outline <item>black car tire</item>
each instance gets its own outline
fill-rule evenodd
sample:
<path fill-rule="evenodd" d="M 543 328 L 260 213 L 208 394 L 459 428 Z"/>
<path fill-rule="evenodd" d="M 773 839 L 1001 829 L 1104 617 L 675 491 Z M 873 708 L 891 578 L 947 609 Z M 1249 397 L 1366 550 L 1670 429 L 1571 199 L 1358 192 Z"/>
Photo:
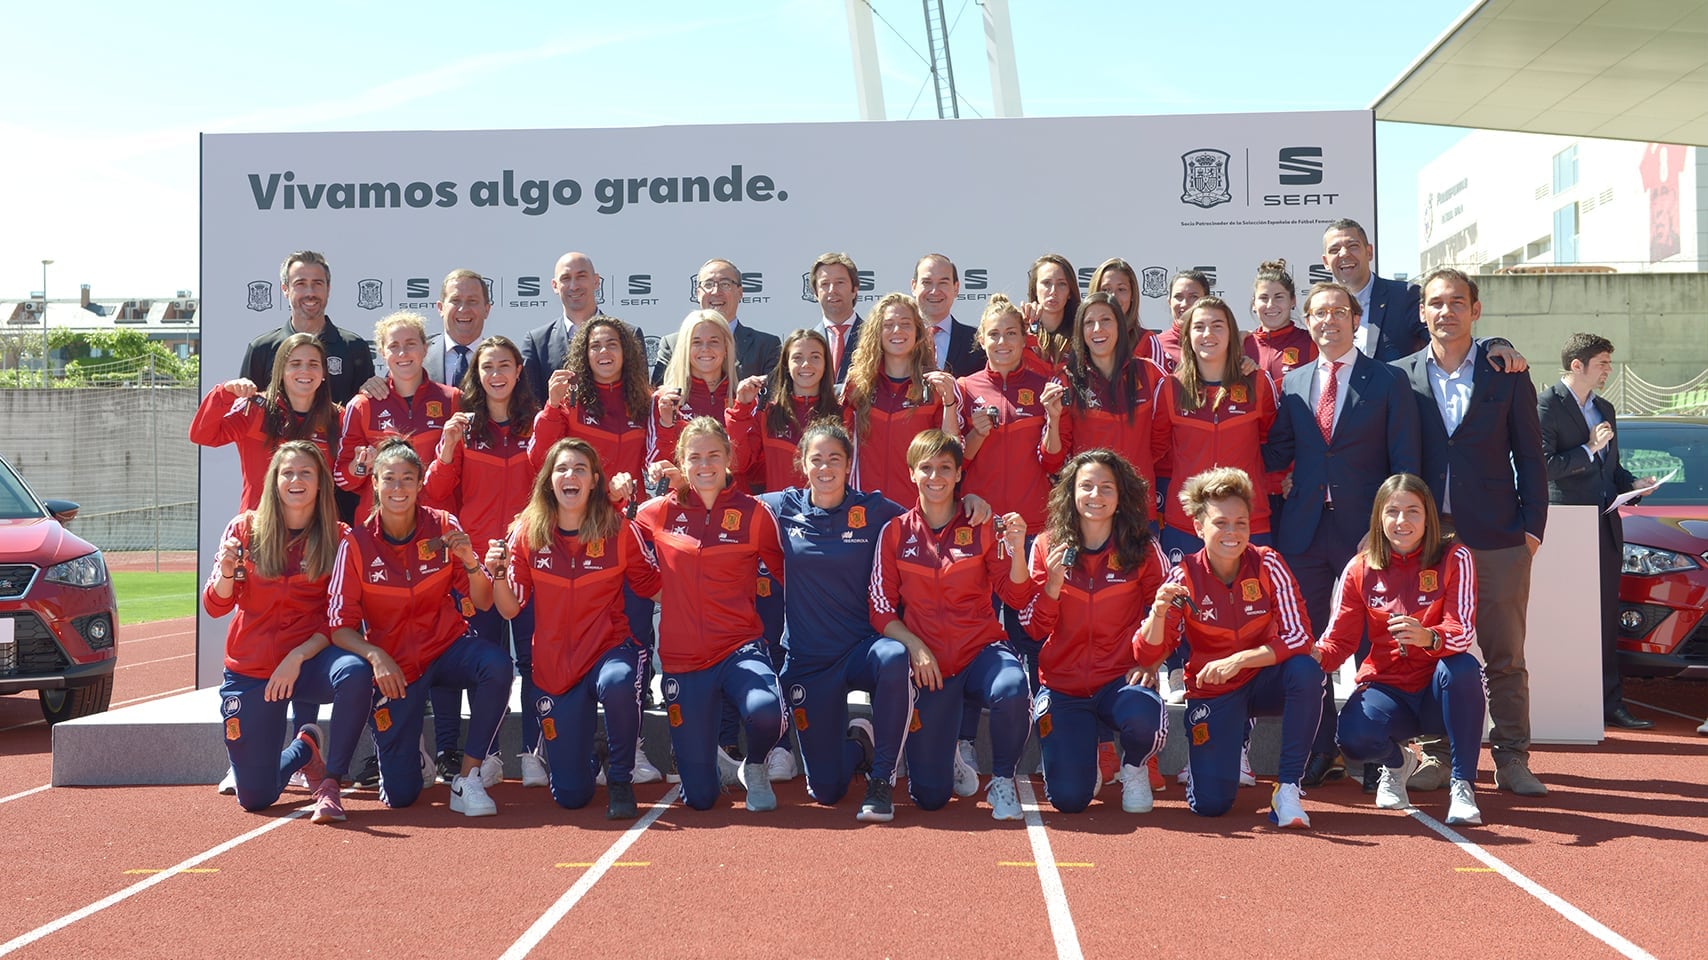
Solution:
<path fill-rule="evenodd" d="M 113 688 L 113 675 L 108 673 L 91 685 L 56 690 L 44 689 L 39 691 L 41 712 L 50 725 L 69 719 L 97 714 L 107 710 L 111 700 Z"/>

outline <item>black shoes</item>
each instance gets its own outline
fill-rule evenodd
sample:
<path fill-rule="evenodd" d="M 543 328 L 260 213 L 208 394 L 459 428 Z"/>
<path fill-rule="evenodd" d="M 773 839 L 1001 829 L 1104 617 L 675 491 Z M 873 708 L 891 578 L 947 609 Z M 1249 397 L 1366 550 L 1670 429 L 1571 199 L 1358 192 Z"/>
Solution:
<path fill-rule="evenodd" d="M 632 785 L 628 783 L 612 783 L 607 786 L 608 796 L 607 820 L 634 819 L 637 815 L 637 805 Z"/>
<path fill-rule="evenodd" d="M 1345 765 L 1339 754 L 1313 753 L 1308 759 L 1300 784 L 1305 787 L 1315 787 L 1327 782 L 1339 780 L 1345 778 Z"/>
<path fill-rule="evenodd" d="M 437 759 L 437 770 L 438 778 L 441 782 L 449 784 L 457 777 L 461 775 L 464 756 L 462 751 L 454 749 L 447 749 L 439 753 Z"/>
<path fill-rule="evenodd" d="M 380 782 L 380 773 L 377 755 L 369 755 L 351 781 L 356 786 L 364 788 L 370 788 L 378 786 Z"/>
<path fill-rule="evenodd" d="M 1362 779 L 1362 789 L 1364 793 L 1373 795 L 1377 792 L 1382 768 L 1379 763 L 1366 763 L 1364 769 Z"/>
<path fill-rule="evenodd" d="M 1635 717 L 1623 704 L 1607 713 L 1604 720 L 1605 726 L 1632 730 L 1649 729 L 1654 727 L 1654 722 Z"/>

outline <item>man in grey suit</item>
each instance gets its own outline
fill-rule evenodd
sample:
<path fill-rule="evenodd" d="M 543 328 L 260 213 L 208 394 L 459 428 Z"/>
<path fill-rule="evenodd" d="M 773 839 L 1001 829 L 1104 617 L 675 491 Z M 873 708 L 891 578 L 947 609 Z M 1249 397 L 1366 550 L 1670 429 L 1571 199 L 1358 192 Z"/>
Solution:
<path fill-rule="evenodd" d="M 1612 343 L 1596 334 L 1580 333 L 1568 337 L 1561 356 L 1563 378 L 1539 393 L 1538 408 L 1550 503 L 1586 505 L 1598 508 L 1601 642 L 1605 725 L 1629 729 L 1649 729 L 1654 723 L 1631 714 L 1624 703 L 1618 655 L 1618 595 L 1623 553 L 1622 522 L 1618 511 L 1606 512 L 1616 497 L 1637 487 L 1636 478 L 1620 464 L 1613 406 L 1594 392 L 1604 386 L 1611 371 Z"/>
<path fill-rule="evenodd" d="M 429 338 L 424 366 L 426 377 L 433 382 L 461 388 L 464 375 L 473 361 L 473 352 L 483 335 L 491 304 L 483 277 L 472 269 L 460 268 L 450 272 L 442 283 L 441 298 L 436 304 L 443 322 L 443 330 Z"/>
<path fill-rule="evenodd" d="M 1544 796 L 1548 790 L 1529 768 L 1530 726 L 1528 676 L 1524 653 L 1532 558 L 1542 539 L 1547 516 L 1548 490 L 1534 385 L 1528 375 L 1501 372 L 1490 360 L 1487 349 L 1473 341 L 1472 326 L 1482 313 L 1476 282 L 1459 270 L 1439 267 L 1422 278 L 1422 316 L 1429 334 L 1429 346 L 1394 364 L 1409 379 L 1421 426 L 1423 474 L 1440 508 L 1444 528 L 1452 529 L 1475 557 L 1478 599 L 1477 641 L 1484 658 L 1496 786 L 1524 796 Z M 1430 758 L 1408 782 L 1413 789 L 1438 789 L 1446 777 L 1446 742 L 1419 738 Z"/>
<path fill-rule="evenodd" d="M 1275 543 L 1298 581 L 1312 629 L 1319 635 L 1325 631 L 1332 613 L 1331 600 L 1340 575 L 1367 533 L 1376 490 L 1393 473 L 1420 473 L 1421 458 L 1416 405 L 1403 375 L 1353 349 L 1362 310 L 1352 291 L 1341 283 L 1314 284 L 1303 302 L 1307 328 L 1320 353 L 1316 362 L 1291 370 L 1284 378 L 1276 416 L 1263 449 L 1266 468 L 1276 471 L 1291 469 L 1291 486 L 1276 525 Z M 1335 746 L 1337 721 L 1331 683 L 1325 684 L 1323 716 L 1302 783 L 1311 787 L 1344 773 Z"/>
<path fill-rule="evenodd" d="M 714 258 L 702 265 L 696 276 L 696 288 L 700 309 L 716 310 L 730 323 L 735 343 L 738 381 L 747 377 L 768 375 L 780 360 L 781 338 L 737 322 L 737 315 L 743 296 L 741 274 L 738 268 L 728 260 Z M 677 334 L 672 332 L 661 339 L 650 378 L 655 386 L 660 382 L 674 348 Z"/>

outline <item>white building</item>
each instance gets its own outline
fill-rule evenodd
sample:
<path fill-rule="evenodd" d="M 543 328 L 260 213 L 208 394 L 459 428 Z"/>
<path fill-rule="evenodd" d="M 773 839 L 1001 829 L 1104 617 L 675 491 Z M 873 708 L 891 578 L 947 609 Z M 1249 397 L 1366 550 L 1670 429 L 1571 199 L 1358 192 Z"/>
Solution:
<path fill-rule="evenodd" d="M 1698 147 L 1476 130 L 1422 169 L 1419 174 L 1420 230 L 1420 273 L 1444 264 L 1483 274 L 1516 267 L 1581 265 L 1619 272 L 1701 272 L 1708 269 L 1708 152 Z"/>

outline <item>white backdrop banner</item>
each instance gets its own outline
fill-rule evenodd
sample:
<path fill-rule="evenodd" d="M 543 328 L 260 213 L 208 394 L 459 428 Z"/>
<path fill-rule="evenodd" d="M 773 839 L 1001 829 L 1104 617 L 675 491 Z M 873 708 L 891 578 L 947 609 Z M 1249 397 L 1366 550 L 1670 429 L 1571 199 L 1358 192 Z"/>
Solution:
<path fill-rule="evenodd" d="M 314 249 L 327 256 L 333 277 L 327 313 L 338 326 L 370 338 L 374 320 L 401 308 L 432 315 L 441 277 L 456 267 L 472 268 L 491 279 L 495 305 L 486 329 L 515 339 L 562 314 L 550 281 L 555 260 L 570 249 L 588 253 L 602 277 L 601 310 L 641 326 L 651 338 L 673 331 L 694 304 L 691 279 L 704 260 L 720 256 L 738 265 L 744 277 L 741 322 L 782 335 L 819 319 L 805 272 L 819 252 L 844 250 L 859 264 L 862 303 L 907 286 L 918 256 L 941 251 L 958 265 L 962 285 L 956 318 L 972 323 L 994 291 L 1023 301 L 1028 267 L 1039 254 L 1057 251 L 1077 266 L 1083 286 L 1102 259 L 1120 255 L 1142 273 L 1141 321 L 1155 329 L 1167 322 L 1166 279 L 1179 269 L 1203 269 L 1218 292 L 1244 308 L 1258 263 L 1281 256 L 1294 266 L 1299 287 L 1327 277 L 1319 261 L 1322 229 L 1336 217 L 1352 217 L 1375 229 L 1374 116 L 1366 111 L 1305 113 L 666 127 L 578 130 L 211 135 L 202 137 L 202 389 L 237 375 L 247 341 L 289 318 L 278 285 L 278 265 L 292 249 Z M 237 510 L 237 457 L 226 447 L 201 455 L 201 567 L 206 571 L 224 525 Z M 198 685 L 220 682 L 224 626 L 204 617 L 199 629 Z"/>

